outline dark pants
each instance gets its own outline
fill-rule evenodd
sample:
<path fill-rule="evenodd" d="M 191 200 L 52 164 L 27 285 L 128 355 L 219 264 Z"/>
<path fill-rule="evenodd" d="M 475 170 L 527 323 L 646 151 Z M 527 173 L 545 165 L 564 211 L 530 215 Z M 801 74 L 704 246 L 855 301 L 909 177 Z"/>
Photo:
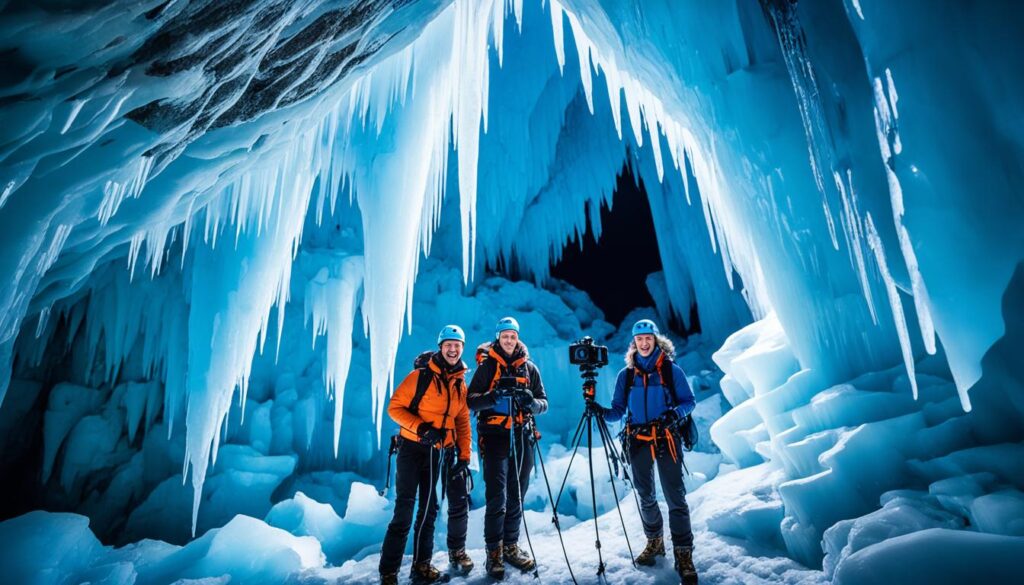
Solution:
<path fill-rule="evenodd" d="M 669 524 L 673 546 L 693 547 L 693 537 L 688 506 L 685 498 L 686 492 L 683 479 L 682 462 L 682 453 L 678 439 L 675 439 L 678 460 L 674 461 L 667 448 L 656 450 L 656 456 L 652 457 L 650 443 L 640 441 L 633 439 L 630 446 L 630 459 L 634 486 L 640 499 L 641 517 L 645 533 L 648 538 L 663 536 L 663 520 L 657 501 L 654 480 L 654 471 L 656 467 L 669 512 Z"/>
<path fill-rule="evenodd" d="M 446 473 L 442 451 L 404 439 L 396 456 L 395 501 L 394 515 L 384 538 L 379 568 L 380 574 L 395 573 L 400 567 L 410 528 L 413 527 L 413 562 L 430 561 L 433 551 L 434 524 L 439 507 L 436 487 L 439 476 Z M 449 517 L 456 520 L 449 520 L 449 547 L 462 548 L 465 542 L 468 513 L 468 502 L 464 482 L 453 482 L 448 485 Z M 419 502 L 414 521 L 413 513 L 418 496 Z"/>
<path fill-rule="evenodd" d="M 447 544 L 449 550 L 463 549 L 465 546 L 468 526 L 469 502 L 468 479 L 460 478 L 450 481 L 448 471 L 455 462 L 457 454 L 453 448 L 446 451 L 444 470 L 442 480 L 446 482 L 445 490 L 448 503 L 448 521 Z"/>
<path fill-rule="evenodd" d="M 502 544 L 508 545 L 517 543 L 522 519 L 522 496 L 526 493 L 529 483 L 529 477 L 533 467 L 534 448 L 532 440 L 524 440 L 523 433 L 517 430 L 514 454 L 509 433 L 490 433 L 480 435 L 479 446 L 482 457 L 484 481 L 486 485 L 485 542 L 489 551 Z M 518 462 L 513 462 L 513 454 L 517 458 Z"/>

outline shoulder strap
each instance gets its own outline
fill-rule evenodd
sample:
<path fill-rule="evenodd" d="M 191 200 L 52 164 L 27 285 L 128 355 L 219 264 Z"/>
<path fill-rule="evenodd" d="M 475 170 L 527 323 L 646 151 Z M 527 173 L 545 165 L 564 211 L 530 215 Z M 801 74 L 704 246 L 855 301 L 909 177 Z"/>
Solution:
<path fill-rule="evenodd" d="M 659 370 L 659 374 L 666 397 L 666 404 L 668 404 L 673 408 L 678 405 L 674 389 L 674 374 L 672 366 L 674 362 L 666 356 L 661 365 Z"/>
<path fill-rule="evenodd" d="M 409 405 L 408 409 L 414 413 L 418 413 L 418 408 L 422 400 L 422 399 L 433 380 L 434 375 L 429 368 L 418 368 L 419 375 L 415 393 Z"/>

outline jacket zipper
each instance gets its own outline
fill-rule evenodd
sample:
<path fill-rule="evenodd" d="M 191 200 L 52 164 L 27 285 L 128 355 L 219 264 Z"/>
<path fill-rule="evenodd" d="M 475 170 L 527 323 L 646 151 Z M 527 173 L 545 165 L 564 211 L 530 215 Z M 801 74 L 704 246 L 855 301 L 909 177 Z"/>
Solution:
<path fill-rule="evenodd" d="M 445 382 L 446 398 L 447 396 L 446 407 L 445 412 L 442 418 L 442 425 L 447 438 L 446 420 L 450 412 L 451 402 L 451 387 L 449 383 Z M 453 443 L 454 445 L 454 438 Z"/>

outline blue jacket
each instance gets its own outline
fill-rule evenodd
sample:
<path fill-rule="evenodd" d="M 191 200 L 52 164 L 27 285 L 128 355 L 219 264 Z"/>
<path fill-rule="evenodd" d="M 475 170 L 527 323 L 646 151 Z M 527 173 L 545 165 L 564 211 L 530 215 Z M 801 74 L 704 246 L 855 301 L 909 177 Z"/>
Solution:
<path fill-rule="evenodd" d="M 629 412 L 628 420 L 633 424 L 644 424 L 659 418 L 671 405 L 668 394 L 663 387 L 660 374 L 656 370 L 656 362 L 663 350 L 658 348 L 645 359 L 637 353 L 635 357 L 636 374 L 633 381 L 633 386 L 629 389 L 627 402 L 626 382 L 628 367 L 619 371 L 611 405 L 604 415 L 609 422 L 616 422 Z M 695 398 L 682 369 L 672 362 L 674 388 L 670 389 L 675 399 L 675 409 L 681 418 L 692 412 L 696 404 Z M 644 373 L 648 373 L 646 389 L 644 383 Z"/>

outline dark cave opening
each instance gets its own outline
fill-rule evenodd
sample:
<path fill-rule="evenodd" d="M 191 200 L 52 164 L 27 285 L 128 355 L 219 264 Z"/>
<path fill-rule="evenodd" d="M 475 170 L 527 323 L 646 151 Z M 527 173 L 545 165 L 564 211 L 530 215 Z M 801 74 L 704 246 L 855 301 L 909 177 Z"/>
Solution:
<path fill-rule="evenodd" d="M 630 167 L 626 165 L 618 175 L 611 208 L 601 207 L 600 215 L 601 235 L 596 241 L 588 217 L 587 230 L 583 237 L 582 248 L 577 240 L 565 246 L 561 260 L 552 267 L 551 276 L 566 281 L 589 294 L 595 304 L 604 311 L 606 320 L 617 326 L 629 312 L 638 307 L 653 307 L 655 303 L 646 285 L 648 274 L 663 270 L 649 202 L 642 182 L 636 179 Z"/>

